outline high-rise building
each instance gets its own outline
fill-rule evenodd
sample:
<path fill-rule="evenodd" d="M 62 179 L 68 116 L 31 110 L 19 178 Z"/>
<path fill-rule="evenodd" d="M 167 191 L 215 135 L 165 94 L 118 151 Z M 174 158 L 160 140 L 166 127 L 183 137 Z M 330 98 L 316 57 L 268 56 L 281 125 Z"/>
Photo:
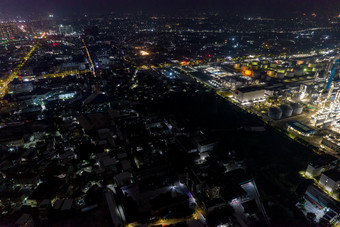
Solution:
<path fill-rule="evenodd" d="M 59 33 L 65 35 L 69 35 L 73 33 L 74 31 L 72 26 L 70 25 L 59 25 Z"/>

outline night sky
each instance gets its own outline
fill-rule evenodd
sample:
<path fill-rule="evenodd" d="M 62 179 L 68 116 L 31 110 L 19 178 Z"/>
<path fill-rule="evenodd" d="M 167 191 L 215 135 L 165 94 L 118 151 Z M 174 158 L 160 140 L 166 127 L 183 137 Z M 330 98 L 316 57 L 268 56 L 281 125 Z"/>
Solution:
<path fill-rule="evenodd" d="M 299 12 L 317 12 L 321 14 L 332 14 L 336 15 L 340 14 L 340 0 L 0 0 L 0 13 L 5 13 L 13 16 L 34 13 L 39 13 L 44 14 L 49 13 L 53 13 L 57 15 L 81 13 L 96 13 L 114 11 L 136 11 L 140 10 L 154 12 L 171 12 L 185 10 L 198 10 L 202 11 L 215 10 L 230 12 L 234 12 L 251 15 L 272 15 L 289 14 Z"/>

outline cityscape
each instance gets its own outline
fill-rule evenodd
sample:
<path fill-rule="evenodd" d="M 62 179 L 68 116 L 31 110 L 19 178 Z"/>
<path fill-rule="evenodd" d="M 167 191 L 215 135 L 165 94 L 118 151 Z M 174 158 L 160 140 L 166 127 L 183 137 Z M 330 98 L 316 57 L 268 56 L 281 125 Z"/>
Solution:
<path fill-rule="evenodd" d="M 138 3 L 131 0 L 125 3 L 117 0 L 83 1 L 4 0 L 0 5 L 0 226 L 130 226 L 218 227 L 275 226 L 340 226 L 340 1 L 331 0 L 324 4 L 314 0 L 307 5 L 301 1 L 282 0 L 274 3 L 258 0 L 251 1 L 245 0 L 243 5 L 232 0 L 193 1 L 143 0 Z"/>

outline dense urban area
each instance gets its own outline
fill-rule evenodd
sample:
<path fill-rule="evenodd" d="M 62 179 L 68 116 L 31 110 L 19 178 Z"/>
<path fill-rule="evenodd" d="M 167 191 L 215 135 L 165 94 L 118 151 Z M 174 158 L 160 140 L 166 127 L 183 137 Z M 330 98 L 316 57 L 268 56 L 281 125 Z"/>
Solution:
<path fill-rule="evenodd" d="M 340 226 L 340 66 L 340 15 L 320 19 L 315 13 L 282 18 L 258 17 L 247 17 L 214 13 L 156 14 L 138 13 L 117 13 L 60 18 L 53 14 L 26 18 L 0 18 L 0 226 L 222 226 Z"/>

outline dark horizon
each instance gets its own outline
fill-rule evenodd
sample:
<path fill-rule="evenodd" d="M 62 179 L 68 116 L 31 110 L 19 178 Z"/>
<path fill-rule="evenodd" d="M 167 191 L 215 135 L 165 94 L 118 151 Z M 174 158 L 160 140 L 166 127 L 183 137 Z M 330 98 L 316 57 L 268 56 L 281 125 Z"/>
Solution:
<path fill-rule="evenodd" d="M 55 0 L 2 0 L 0 3 L 0 12 L 2 15 L 17 16 L 26 16 L 30 14 L 46 15 L 50 13 L 63 16 L 86 13 L 93 14 L 113 12 L 132 12 L 141 11 L 153 13 L 161 13 L 189 11 L 216 11 L 228 13 L 235 13 L 247 16 L 276 16 L 276 17 L 293 15 L 300 13 L 316 13 L 322 16 L 328 15 L 328 17 L 340 14 L 340 1 L 334 0 L 327 0 L 323 1 L 317 0 L 276 0 L 275 2 L 272 0 L 213 0 L 209 1 L 201 0 L 139 0 L 140 1 L 132 0 Z"/>

